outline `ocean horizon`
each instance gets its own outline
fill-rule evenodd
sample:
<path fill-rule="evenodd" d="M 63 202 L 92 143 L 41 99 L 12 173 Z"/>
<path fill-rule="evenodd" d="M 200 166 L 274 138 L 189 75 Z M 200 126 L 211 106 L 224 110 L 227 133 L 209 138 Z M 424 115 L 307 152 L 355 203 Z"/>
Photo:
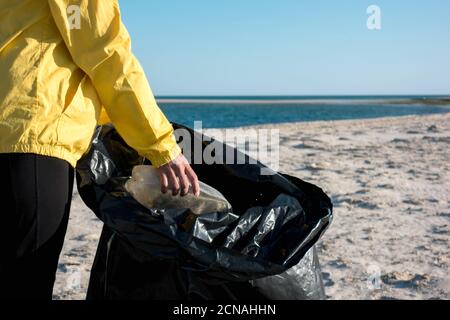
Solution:
<path fill-rule="evenodd" d="M 228 128 L 253 125 L 299 122 L 379 118 L 411 115 L 418 115 L 442 113 L 450 112 L 450 97 L 446 95 L 394 95 L 372 96 L 367 95 L 349 96 L 297 96 L 293 95 L 279 96 L 158 96 L 157 100 L 159 105 L 170 121 L 176 122 L 192 127 L 195 121 L 202 121 L 203 128 Z"/>

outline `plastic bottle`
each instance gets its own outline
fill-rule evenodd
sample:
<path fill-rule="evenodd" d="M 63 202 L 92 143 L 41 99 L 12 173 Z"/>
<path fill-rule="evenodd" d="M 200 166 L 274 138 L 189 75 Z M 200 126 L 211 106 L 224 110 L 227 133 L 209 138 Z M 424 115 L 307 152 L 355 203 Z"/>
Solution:
<path fill-rule="evenodd" d="M 147 208 L 152 209 L 176 209 L 187 208 L 191 210 L 194 214 L 199 215 L 204 213 L 221 212 L 231 211 L 231 205 L 220 192 L 205 183 L 200 182 L 200 197 L 195 197 L 190 186 L 188 194 L 182 197 L 181 195 L 173 196 L 171 190 L 164 194 L 161 191 L 160 180 L 155 168 L 147 165 L 142 165 L 133 167 L 132 176 L 126 183 L 124 188 L 141 204 Z"/>

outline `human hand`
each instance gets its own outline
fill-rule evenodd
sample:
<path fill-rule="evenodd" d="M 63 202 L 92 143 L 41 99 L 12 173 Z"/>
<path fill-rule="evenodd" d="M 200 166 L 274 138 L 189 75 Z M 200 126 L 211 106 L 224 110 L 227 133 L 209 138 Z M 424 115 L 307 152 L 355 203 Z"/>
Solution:
<path fill-rule="evenodd" d="M 200 188 L 197 176 L 187 160 L 181 153 L 179 156 L 170 162 L 158 168 L 157 171 L 160 179 L 161 187 L 161 191 L 166 194 L 168 190 L 171 190 L 173 195 L 178 195 L 181 191 L 181 196 L 185 196 L 189 191 L 189 187 L 192 186 L 193 194 L 198 197 L 200 194 Z"/>

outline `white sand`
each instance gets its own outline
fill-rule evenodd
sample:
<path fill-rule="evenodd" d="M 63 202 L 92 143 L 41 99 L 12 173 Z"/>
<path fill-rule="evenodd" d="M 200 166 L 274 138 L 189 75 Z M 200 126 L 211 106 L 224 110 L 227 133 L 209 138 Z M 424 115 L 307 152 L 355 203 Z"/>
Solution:
<path fill-rule="evenodd" d="M 331 196 L 335 207 L 335 220 L 319 244 L 320 255 L 327 293 L 329 299 L 413 299 L 450 298 L 449 253 L 450 225 L 450 113 L 430 116 L 413 116 L 368 120 L 301 123 L 266 126 L 279 128 L 281 140 L 280 153 L 281 171 L 291 174 L 318 185 Z M 90 270 L 102 225 L 83 204 L 75 191 L 69 228 L 60 262 L 54 293 L 56 299 L 84 299 Z"/>

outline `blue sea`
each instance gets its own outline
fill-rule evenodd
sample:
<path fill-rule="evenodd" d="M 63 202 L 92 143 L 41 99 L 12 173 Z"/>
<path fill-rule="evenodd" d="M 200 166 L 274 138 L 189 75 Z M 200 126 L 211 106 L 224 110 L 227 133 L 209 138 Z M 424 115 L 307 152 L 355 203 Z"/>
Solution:
<path fill-rule="evenodd" d="M 203 128 L 224 128 L 245 126 L 250 125 L 327 120 L 362 119 L 412 115 L 432 114 L 450 112 L 450 103 L 448 97 L 430 96 L 328 96 L 324 97 L 314 96 L 251 96 L 241 96 L 211 97 L 197 96 L 181 97 L 158 97 L 158 104 L 170 120 L 192 127 L 195 121 L 203 121 Z"/>

